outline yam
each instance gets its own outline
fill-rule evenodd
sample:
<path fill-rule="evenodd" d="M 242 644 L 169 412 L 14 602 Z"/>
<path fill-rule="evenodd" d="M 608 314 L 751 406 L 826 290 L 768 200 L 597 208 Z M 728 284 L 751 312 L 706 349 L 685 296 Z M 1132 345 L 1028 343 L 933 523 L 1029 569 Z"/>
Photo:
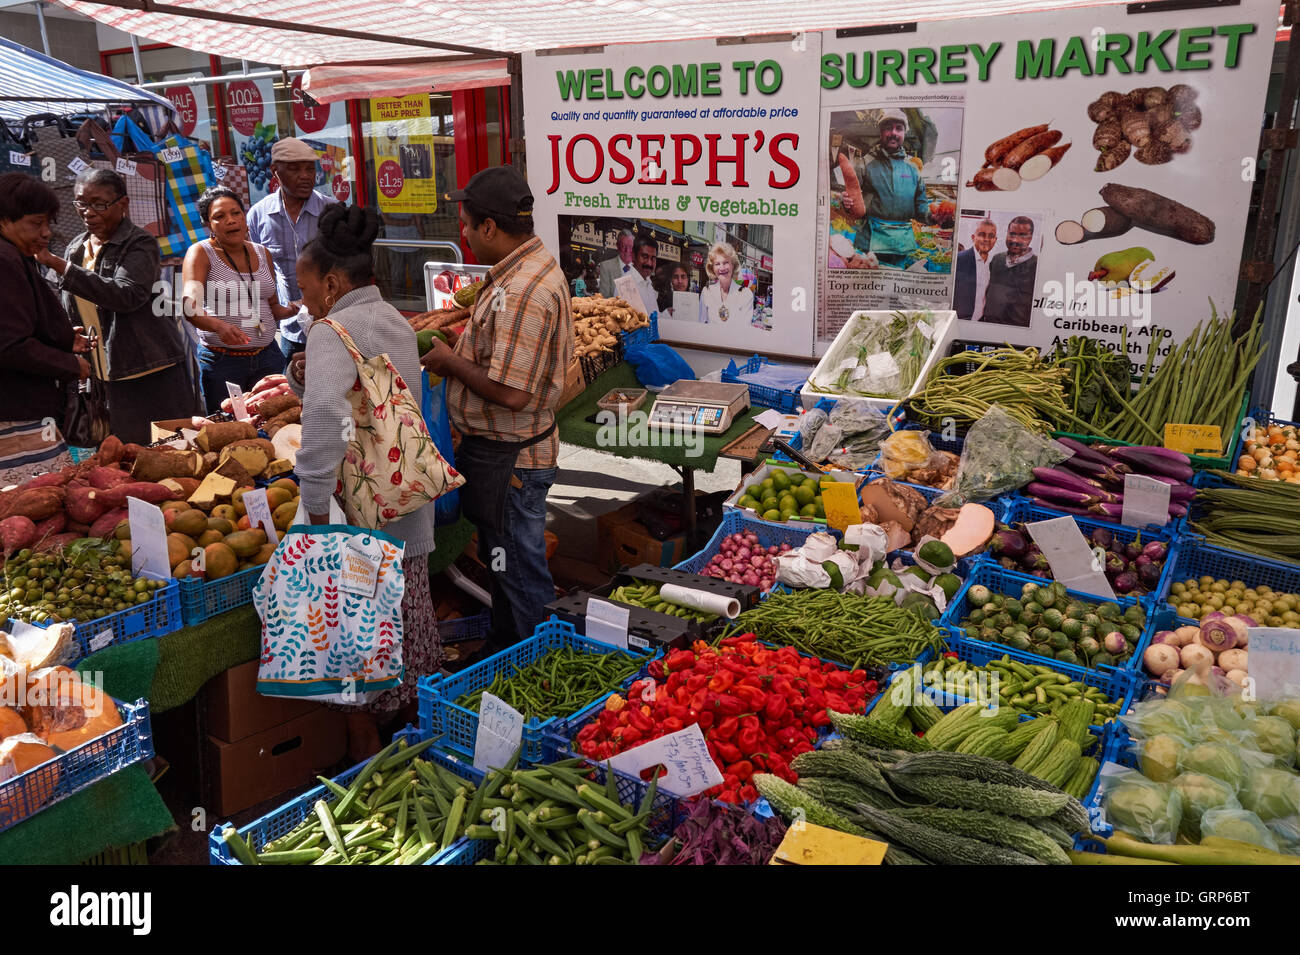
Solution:
<path fill-rule="evenodd" d="M 1171 103 L 1164 103 L 1148 111 L 1149 122 L 1153 129 L 1176 118 L 1176 111 Z"/>
<path fill-rule="evenodd" d="M 1150 87 L 1145 92 L 1141 108 L 1148 111 L 1152 110 L 1170 101 L 1170 97 L 1169 93 L 1166 89 L 1159 87 Z"/>
<path fill-rule="evenodd" d="M 20 490 L 14 499 L 9 515 L 27 517 L 34 523 L 42 521 L 63 510 L 66 492 L 64 487 L 42 487 L 25 490 Z"/>
<path fill-rule="evenodd" d="M 127 498 L 133 498 L 150 503 L 159 504 L 176 499 L 176 492 L 160 483 L 150 482 L 135 482 L 100 491 L 93 491 L 94 499 L 109 508 L 117 508 L 126 507 Z"/>
<path fill-rule="evenodd" d="M 107 539 L 113 536 L 118 524 L 128 519 L 128 512 L 126 507 L 119 507 L 105 513 L 91 525 L 89 536 Z"/>
<path fill-rule="evenodd" d="M 1098 191 L 1104 201 L 1139 227 L 1193 244 L 1208 244 L 1214 240 L 1215 224 L 1209 218 L 1174 200 L 1148 190 L 1109 182 Z"/>
<path fill-rule="evenodd" d="M 218 452 L 228 444 L 241 439 L 251 439 L 257 437 L 256 429 L 250 421 L 221 422 L 209 422 L 204 425 L 193 442 L 202 452 Z M 192 473 L 180 476 L 193 476 Z M 162 477 L 174 476 L 169 474 Z"/>
<path fill-rule="evenodd" d="M 79 538 L 84 538 L 90 536 L 90 525 L 70 520 L 65 529 L 67 533 L 75 534 Z"/>
<path fill-rule="evenodd" d="M 176 492 L 178 498 L 187 498 L 197 489 L 201 482 L 199 478 L 185 477 L 180 477 L 176 478 L 168 478 L 159 482 L 160 484 L 171 489 Z"/>
<path fill-rule="evenodd" d="M 1142 87 L 1131 90 L 1127 95 L 1126 100 L 1128 109 L 1134 111 L 1140 111 L 1144 109 L 1147 90 L 1149 88 Z"/>
<path fill-rule="evenodd" d="M 1113 148 L 1123 141 L 1123 130 L 1118 119 L 1112 119 L 1101 123 L 1094 132 L 1092 143 L 1097 150 L 1104 151 Z"/>
<path fill-rule="evenodd" d="M 260 475 L 276 456 L 274 447 L 269 440 L 260 439 L 242 440 L 226 446 L 220 453 L 218 471 L 229 476 L 233 475 L 220 469 L 232 459 L 237 460 L 244 470 L 251 476 Z"/>
<path fill-rule="evenodd" d="M 997 141 L 986 148 L 985 155 L 985 163 L 992 166 L 1002 165 L 1001 160 L 1013 150 L 1031 138 L 1047 131 L 1049 123 L 1024 128 Z"/>
<path fill-rule="evenodd" d="M 917 519 L 925 508 L 927 501 L 920 492 L 886 478 L 880 478 L 863 486 L 861 493 L 862 504 L 873 507 L 882 521 L 896 521 L 906 530 L 911 531 Z"/>
<path fill-rule="evenodd" d="M 1169 88 L 1169 100 L 1177 111 L 1183 112 L 1196 107 L 1197 91 L 1192 87 L 1186 84 L 1177 84 Z"/>
<path fill-rule="evenodd" d="M 6 556 L 30 546 L 35 541 L 36 525 L 30 518 L 23 516 L 12 516 L 0 521 L 0 544 Z"/>
<path fill-rule="evenodd" d="M 97 466 L 86 472 L 85 478 L 91 487 L 98 489 L 107 489 L 125 483 L 129 483 L 132 479 L 131 475 L 117 467 Z"/>
<path fill-rule="evenodd" d="M 1081 218 L 1080 223 L 1087 234 L 1087 238 L 1107 238 L 1120 235 L 1128 231 L 1132 225 L 1132 221 L 1109 206 L 1104 205 L 1087 211 Z"/>
<path fill-rule="evenodd" d="M 1124 113 L 1119 122 L 1123 132 L 1124 139 L 1133 146 L 1139 147 L 1146 143 L 1151 136 L 1150 122 L 1148 117 L 1145 113 L 1135 110 Z"/>
<path fill-rule="evenodd" d="M 123 442 L 114 435 L 110 435 L 102 441 L 97 453 L 100 464 L 105 465 L 114 464 L 121 460 L 125 450 Z"/>
<path fill-rule="evenodd" d="M 1056 225 L 1055 234 L 1056 239 L 1060 244 L 1067 245 L 1079 244 L 1086 238 L 1086 231 L 1079 221 L 1064 220 Z"/>
<path fill-rule="evenodd" d="M 1180 122 L 1176 120 L 1171 120 L 1153 128 L 1155 138 L 1172 149 L 1182 146 L 1189 138 L 1186 127 Z"/>
<path fill-rule="evenodd" d="M 204 477 L 218 466 L 220 459 L 218 452 L 207 452 L 202 455 L 202 462 L 201 471 L 199 477 Z"/>
<path fill-rule="evenodd" d="M 1061 139 L 1063 134 L 1057 130 L 1047 130 L 1028 138 L 1007 153 L 999 164 L 1005 168 L 1018 170 L 1026 161 L 1058 143 Z"/>
<path fill-rule="evenodd" d="M 1134 151 L 1135 158 L 1141 162 L 1150 165 L 1164 164 L 1170 161 L 1173 153 L 1169 145 L 1156 139 L 1149 139 L 1140 147 Z"/>
<path fill-rule="evenodd" d="M 193 506 L 207 510 L 219 504 L 228 504 L 234 491 L 238 485 L 232 480 L 219 474 L 214 471 L 205 477 L 198 488 L 188 497 L 188 502 Z"/>
<path fill-rule="evenodd" d="M 121 458 L 118 463 L 124 467 L 132 466 L 139 453 L 145 449 L 144 446 L 133 443 L 128 443 L 123 446 L 123 453 Z"/>
<path fill-rule="evenodd" d="M 1113 106 L 1102 98 L 1100 97 L 1088 105 L 1087 114 L 1090 120 L 1099 123 L 1103 122 L 1114 117 L 1114 110 Z"/>
<path fill-rule="evenodd" d="M 255 483 L 254 476 L 243 464 L 239 457 L 232 456 L 225 459 L 210 476 L 220 476 L 231 480 L 236 487 L 251 486 Z M 263 469 L 268 461 L 260 451 L 254 451 L 263 462 Z"/>
<path fill-rule="evenodd" d="M 951 548 L 953 555 L 959 559 L 983 550 L 993 535 L 996 523 L 993 511 L 981 504 L 964 504 L 960 509 L 957 520 L 948 532 L 939 539 Z"/>
<path fill-rule="evenodd" d="M 195 452 L 169 448 L 150 448 L 142 451 L 136 458 L 132 468 L 131 476 L 135 481 L 153 482 L 172 477 L 197 477 L 202 471 L 202 457 Z"/>
<path fill-rule="evenodd" d="M 264 473 L 266 478 L 271 479 L 284 476 L 293 472 L 294 468 L 294 462 L 282 458 L 278 458 L 269 464 Z"/>

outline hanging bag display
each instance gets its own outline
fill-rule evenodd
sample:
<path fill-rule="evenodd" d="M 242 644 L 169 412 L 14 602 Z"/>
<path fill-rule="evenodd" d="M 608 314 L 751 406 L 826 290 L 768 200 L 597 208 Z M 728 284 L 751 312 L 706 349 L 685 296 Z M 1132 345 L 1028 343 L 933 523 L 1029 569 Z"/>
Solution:
<path fill-rule="evenodd" d="M 441 457 L 411 392 L 386 355 L 364 359 L 347 330 L 326 317 L 313 322 L 309 335 L 326 325 L 338 335 L 356 365 L 357 381 L 348 397 L 352 405 L 354 432 L 341 463 L 338 490 L 350 523 L 379 528 L 390 521 L 413 512 L 464 483 L 464 478 Z"/>
<path fill-rule="evenodd" d="M 346 525 L 336 502 L 331 501 L 330 525 L 306 525 L 301 503 L 293 523 L 276 549 L 252 592 L 253 603 L 263 623 L 257 689 L 262 695 L 301 698 L 355 705 L 367 702 L 369 694 L 396 687 L 403 676 L 403 543 L 383 533 Z"/>
<path fill-rule="evenodd" d="M 150 141 L 146 133 L 127 117 L 123 115 L 114 127 L 114 140 L 123 148 L 132 145 L 140 151 L 152 153 L 160 162 L 165 173 L 166 194 L 171 230 L 158 238 L 162 259 L 183 257 L 189 246 L 201 240 L 206 234 L 198 208 L 198 201 L 204 191 L 216 183 L 211 158 L 190 139 L 172 133 L 157 143 Z"/>

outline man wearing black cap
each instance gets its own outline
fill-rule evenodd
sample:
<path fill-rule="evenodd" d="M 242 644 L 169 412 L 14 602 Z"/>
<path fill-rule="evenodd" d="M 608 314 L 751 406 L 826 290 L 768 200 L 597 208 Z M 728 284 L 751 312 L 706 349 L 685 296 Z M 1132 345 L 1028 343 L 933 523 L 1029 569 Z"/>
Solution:
<path fill-rule="evenodd" d="M 470 320 L 454 349 L 437 341 L 421 360 L 425 368 L 448 379 L 447 403 L 451 420 L 462 436 L 455 463 L 467 482 L 459 494 L 464 514 L 477 526 L 479 557 L 492 573 L 492 632 L 484 653 L 494 653 L 528 637 L 545 618 L 545 605 L 555 598 L 545 550 L 546 496 L 555 479 L 558 450 L 555 411 L 573 351 L 573 322 L 567 283 L 561 268 L 533 232 L 533 196 L 524 178 L 511 166 L 497 166 L 476 173 L 462 190 L 445 197 L 460 204 L 459 217 L 464 237 L 477 261 L 490 266 Z"/>

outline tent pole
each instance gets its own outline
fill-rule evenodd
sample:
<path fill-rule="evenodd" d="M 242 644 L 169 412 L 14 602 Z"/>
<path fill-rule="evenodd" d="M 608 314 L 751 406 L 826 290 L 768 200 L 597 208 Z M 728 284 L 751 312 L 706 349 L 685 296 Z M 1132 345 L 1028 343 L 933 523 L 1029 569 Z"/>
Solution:
<path fill-rule="evenodd" d="M 44 13 L 45 0 L 38 0 L 34 5 L 39 27 L 44 52 L 46 56 L 50 56 L 51 52 Z"/>
<path fill-rule="evenodd" d="M 142 66 L 140 46 L 138 38 L 135 34 L 131 34 L 132 51 L 137 78 L 135 82 L 140 83 L 145 82 L 145 77 Z"/>
<path fill-rule="evenodd" d="M 513 54 L 508 57 L 507 66 L 510 79 L 509 91 L 510 119 L 510 136 L 508 147 L 511 157 L 511 161 L 522 173 L 525 168 L 525 159 L 524 138 L 525 132 L 522 87 L 522 57 L 518 54 Z"/>

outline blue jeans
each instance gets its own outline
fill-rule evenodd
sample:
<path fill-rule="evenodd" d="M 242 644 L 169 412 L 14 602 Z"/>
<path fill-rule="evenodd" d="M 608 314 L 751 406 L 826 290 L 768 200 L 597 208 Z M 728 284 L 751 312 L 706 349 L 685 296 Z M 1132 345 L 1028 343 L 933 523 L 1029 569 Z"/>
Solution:
<path fill-rule="evenodd" d="M 536 627 L 548 617 L 544 606 L 555 599 L 554 584 L 546 558 L 545 524 L 547 495 L 556 477 L 557 468 L 531 469 L 515 468 L 514 473 L 523 484 L 522 488 L 510 487 L 507 496 L 505 532 L 501 534 L 479 527 L 479 559 L 491 570 L 492 628 L 484 654 L 496 653 L 532 636 Z"/>
<path fill-rule="evenodd" d="M 305 351 L 306 346 L 305 342 L 296 342 L 284 337 L 282 332 L 279 338 L 279 347 L 284 359 L 284 369 L 287 369 L 290 360 L 294 354 L 301 351 Z"/>
<path fill-rule="evenodd" d="M 259 351 L 247 356 L 224 355 L 214 352 L 203 343 L 199 344 L 197 354 L 205 406 L 209 415 L 220 411 L 221 402 L 228 397 L 227 382 L 233 383 L 246 392 L 262 378 L 268 375 L 282 373 L 284 369 L 284 360 L 278 346 L 273 342 Z"/>

